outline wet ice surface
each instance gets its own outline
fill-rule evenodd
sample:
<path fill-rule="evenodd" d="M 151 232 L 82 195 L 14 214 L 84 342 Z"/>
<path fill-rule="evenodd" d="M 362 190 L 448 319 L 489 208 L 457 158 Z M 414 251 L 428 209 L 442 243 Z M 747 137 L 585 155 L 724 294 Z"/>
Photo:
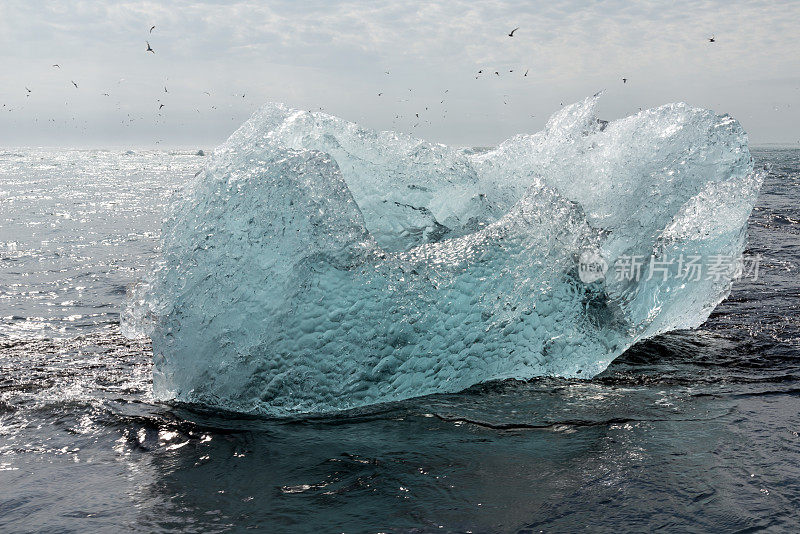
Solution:
<path fill-rule="evenodd" d="M 746 243 L 745 228 L 763 178 L 754 168 L 743 129 L 733 118 L 682 104 L 669 104 L 601 125 L 595 115 L 598 95 L 556 111 L 540 133 L 517 136 L 479 155 L 391 132 L 376 132 L 327 114 L 267 103 L 215 150 L 207 165 L 171 205 L 163 230 L 161 263 L 138 290 L 123 321 L 123 333 L 147 322 L 154 353 L 154 397 L 264 416 L 331 412 L 437 393 L 453 393 L 484 381 L 549 376 L 592 378 L 636 342 L 672 330 L 698 327 L 730 292 L 731 274 L 693 278 L 681 273 L 676 257 L 739 257 Z M 672 276 L 608 277 L 588 285 L 578 277 L 577 258 L 587 253 L 602 256 L 609 265 L 635 255 L 668 265 Z"/>
<path fill-rule="evenodd" d="M 592 381 L 547 379 L 481 385 L 462 393 L 431 396 L 336 417 L 274 420 L 205 413 L 151 402 L 149 345 L 120 337 L 117 324 L 125 290 L 152 256 L 165 196 L 202 166 L 201 157 L 151 152 L 129 168 L 119 153 L 98 156 L 85 152 L 26 153 L 18 158 L 0 154 L 0 241 L 4 242 L 0 272 L 0 531 L 89 531 L 116 530 L 206 532 L 260 528 L 270 532 L 369 531 L 431 532 L 570 531 L 589 526 L 598 531 L 664 529 L 672 531 L 765 529 L 792 532 L 797 522 L 800 443 L 797 288 L 800 164 L 799 150 L 754 150 L 757 162 L 774 164 L 750 221 L 750 252 L 765 255 L 759 281 L 743 280 L 699 331 L 673 333 L 635 347 Z M 49 214 L 69 206 L 98 213 L 62 220 Z M 56 174 L 41 174 L 50 157 L 75 170 Z M 36 176 L 23 175 L 34 161 L 40 161 Z M 126 194 L 126 204 L 102 204 Z"/>

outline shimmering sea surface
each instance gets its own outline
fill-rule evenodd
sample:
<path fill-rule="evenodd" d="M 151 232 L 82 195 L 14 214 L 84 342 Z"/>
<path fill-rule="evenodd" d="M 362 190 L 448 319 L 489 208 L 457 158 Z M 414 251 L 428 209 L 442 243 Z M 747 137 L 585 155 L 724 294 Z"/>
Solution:
<path fill-rule="evenodd" d="M 271 532 L 614 532 L 657 530 L 671 532 L 796 532 L 800 526 L 800 326 L 798 276 L 800 264 L 800 148 L 764 147 L 752 150 L 757 164 L 772 166 L 750 223 L 750 253 L 763 255 L 757 280 L 743 279 L 700 330 L 669 334 L 631 349 L 601 375 L 589 381 L 552 379 L 484 384 L 458 394 L 433 396 L 334 417 L 273 420 L 209 413 L 154 403 L 151 398 L 150 349 L 146 342 L 128 341 L 119 334 L 119 317 L 128 286 L 140 278 L 155 256 L 161 217 L 171 195 L 205 163 L 192 152 L 142 151 L 0 150 L 0 532 L 221 532 L 253 530 Z"/>

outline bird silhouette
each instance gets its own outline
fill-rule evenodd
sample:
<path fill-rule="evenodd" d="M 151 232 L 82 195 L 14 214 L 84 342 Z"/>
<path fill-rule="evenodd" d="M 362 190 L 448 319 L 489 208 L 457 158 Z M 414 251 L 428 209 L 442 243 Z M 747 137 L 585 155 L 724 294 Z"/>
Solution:
<path fill-rule="evenodd" d="M 627 78 L 622 78 L 623 83 L 626 83 L 627 82 Z"/>
<path fill-rule="evenodd" d="M 147 40 L 146 42 L 147 46 L 146 52 L 148 52 L 155 53 L 153 49 L 152 49 L 150 44 Z"/>
<path fill-rule="evenodd" d="M 523 76 L 526 77 L 527 77 L 529 70 L 530 69 L 526 70 Z"/>
<path fill-rule="evenodd" d="M 71 83 L 76 87 L 74 88 L 78 88 L 78 84 L 75 82 L 71 80 Z"/>
<path fill-rule="evenodd" d="M 165 85 L 164 87 L 164 92 L 167 93 L 168 93 L 167 87 Z"/>
<path fill-rule="evenodd" d="M 165 106 L 163 103 L 161 104 L 160 105 L 158 109 L 159 109 L 159 110 Z"/>
<path fill-rule="evenodd" d="M 707 40 L 712 43 L 716 42 L 715 41 L 715 38 L 712 34 L 712 37 Z"/>
<path fill-rule="evenodd" d="M 58 64 L 53 64 L 52 67 L 56 68 L 60 68 L 60 65 Z"/>
<path fill-rule="evenodd" d="M 150 27 L 149 33 L 152 33 L 153 29 L 155 29 L 156 26 L 154 24 L 152 27 L 151 25 L 151 29 Z"/>
<path fill-rule="evenodd" d="M 520 28 L 518 27 L 516 28 L 515 28 L 507 35 L 510 37 L 514 37 L 514 33 Z"/>

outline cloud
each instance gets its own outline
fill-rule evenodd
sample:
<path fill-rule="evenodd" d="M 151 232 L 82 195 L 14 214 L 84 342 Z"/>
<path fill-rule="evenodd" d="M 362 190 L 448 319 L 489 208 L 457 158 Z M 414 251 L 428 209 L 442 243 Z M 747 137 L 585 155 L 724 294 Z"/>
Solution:
<path fill-rule="evenodd" d="M 750 83 L 745 91 L 740 81 L 785 78 L 800 67 L 800 48 L 793 24 L 800 19 L 800 2 L 725 2 L 720 0 L 678 1 L 667 4 L 647 1 L 535 1 L 369 2 L 365 1 L 255 2 L 116 2 L 110 1 L 30 2 L 8 0 L 0 6 L 0 56 L 8 69 L 0 80 L 0 90 L 16 111 L 13 120 L 18 132 L 35 138 L 39 130 L 28 123 L 46 112 L 63 121 L 78 115 L 88 122 L 85 135 L 116 135 L 97 128 L 110 128 L 110 117 L 121 119 L 118 134 L 127 138 L 137 131 L 144 141 L 156 132 L 182 139 L 198 126 L 220 139 L 261 100 L 283 100 L 298 106 L 324 107 L 377 127 L 409 129 L 413 124 L 396 120 L 449 88 L 452 104 L 445 114 L 432 117 L 415 131 L 448 141 L 463 138 L 466 122 L 482 134 L 475 142 L 486 142 L 531 127 L 531 114 L 539 121 L 558 104 L 609 86 L 609 110 L 623 113 L 660 100 L 684 100 L 742 114 L 764 140 L 789 135 L 798 111 L 762 119 L 763 112 L 753 100 L 797 100 L 792 84 Z M 66 92 L 70 77 L 82 78 L 81 92 Z M 114 108 L 96 97 L 114 89 Z M 504 75 L 474 80 L 478 69 Z M 623 94 L 614 92 L 622 76 L 630 79 Z M 153 114 L 156 102 L 166 102 L 161 118 Z M 27 98 L 21 88 L 35 83 L 36 93 Z M 175 87 L 173 95 L 161 94 L 165 81 Z M 147 39 L 156 51 L 155 55 L 144 52 Z M 142 118 L 123 124 L 128 112 Z M 51 63 L 62 63 L 62 71 L 53 73 Z M 112 86 L 123 76 L 128 81 L 120 87 Z M 390 98 L 373 101 L 378 91 Z M 506 33 L 518 25 L 519 29 L 511 39 Z M 520 72 L 530 69 L 530 75 L 522 81 Z M 84 134 L 63 130 L 63 136 Z M 215 95 L 210 102 L 202 91 Z M 48 132 L 58 139 L 58 128 Z M 717 43 L 706 42 L 713 33 Z"/>

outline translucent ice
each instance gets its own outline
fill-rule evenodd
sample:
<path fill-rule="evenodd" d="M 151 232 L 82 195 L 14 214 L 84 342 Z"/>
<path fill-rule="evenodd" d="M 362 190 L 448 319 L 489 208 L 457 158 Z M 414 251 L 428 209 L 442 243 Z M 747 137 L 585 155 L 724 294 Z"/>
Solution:
<path fill-rule="evenodd" d="M 154 354 L 154 394 L 161 399 L 200 403 L 230 410 L 277 415 L 338 410 L 439 392 L 453 392 L 483 381 L 548 375 L 592 377 L 635 342 L 673 329 L 698 327 L 731 289 L 732 270 L 713 276 L 687 276 L 675 258 L 726 256 L 739 259 L 744 246 L 746 224 L 763 177 L 754 171 L 745 133 L 733 118 L 675 103 L 609 123 L 594 118 L 595 97 L 557 112 L 541 133 L 517 136 L 488 151 L 459 150 L 390 132 L 374 132 L 329 115 L 295 110 L 273 103 L 262 108 L 221 146 L 176 202 L 163 229 L 163 262 L 137 291 L 123 321 L 129 333 L 149 322 Z M 581 259 L 612 268 L 584 278 Z M 643 257 L 638 278 L 630 266 Z"/>

